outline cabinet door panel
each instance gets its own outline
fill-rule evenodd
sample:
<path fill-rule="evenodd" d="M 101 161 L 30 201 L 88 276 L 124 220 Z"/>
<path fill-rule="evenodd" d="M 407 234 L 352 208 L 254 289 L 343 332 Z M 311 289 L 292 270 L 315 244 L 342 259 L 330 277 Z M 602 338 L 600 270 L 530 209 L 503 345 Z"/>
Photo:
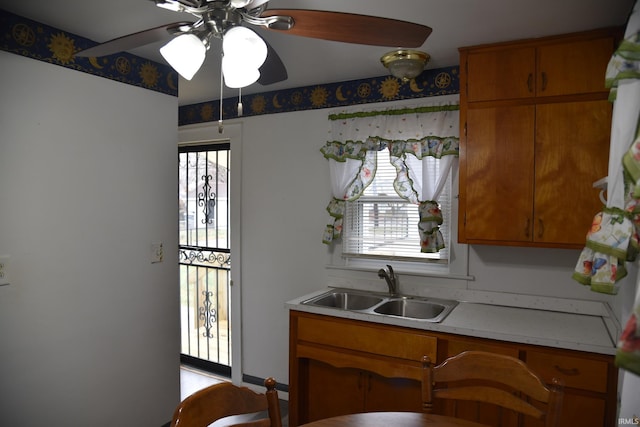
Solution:
<path fill-rule="evenodd" d="M 609 138 L 611 122 L 611 105 L 607 100 L 602 101 L 559 103 L 536 106 L 537 124 L 535 178 L 535 221 L 534 240 L 538 242 L 554 242 L 580 245 L 584 244 L 586 234 L 594 215 L 603 208 L 597 190 L 592 187 L 593 182 L 607 175 L 608 164 Z"/>
<path fill-rule="evenodd" d="M 534 125 L 535 107 L 530 105 L 525 106 L 469 109 L 467 113 L 467 133 L 464 158 L 466 181 L 465 211 L 466 217 L 465 231 L 467 240 L 479 240 L 530 241 L 533 209 Z"/>
<path fill-rule="evenodd" d="M 307 381 L 308 387 L 305 391 L 307 395 L 305 400 L 307 404 L 307 419 L 301 418 L 300 422 L 304 423 L 316 420 L 345 414 L 362 412 L 364 408 L 364 391 L 367 379 L 361 371 L 349 368 L 337 369 L 327 364 L 313 360 L 308 360 L 308 376 Z"/>
<path fill-rule="evenodd" d="M 535 47 L 520 48 L 493 50 L 469 53 L 467 60 L 467 80 L 468 102 L 522 98 L 534 96 L 535 74 Z"/>
<path fill-rule="evenodd" d="M 562 410 L 558 427 L 571 427 L 575 426 L 586 427 L 600 427 L 611 424 L 606 422 L 605 417 L 605 401 L 600 398 L 580 395 L 565 391 L 563 398 Z M 524 417 L 524 427 L 544 427 L 544 423 L 529 417 Z"/>
<path fill-rule="evenodd" d="M 539 46 L 538 51 L 539 60 L 537 90 L 537 96 L 552 96 L 582 93 L 589 93 L 606 91 L 605 82 L 606 67 L 613 52 L 614 45 L 613 36 L 599 39 L 570 42 Z"/>
<path fill-rule="evenodd" d="M 387 378 L 371 373 L 366 372 L 362 374 L 367 377 L 367 389 L 365 395 L 365 411 L 369 412 L 376 411 L 399 411 L 422 412 L 421 390 L 421 386 L 418 381 L 396 378 Z"/>

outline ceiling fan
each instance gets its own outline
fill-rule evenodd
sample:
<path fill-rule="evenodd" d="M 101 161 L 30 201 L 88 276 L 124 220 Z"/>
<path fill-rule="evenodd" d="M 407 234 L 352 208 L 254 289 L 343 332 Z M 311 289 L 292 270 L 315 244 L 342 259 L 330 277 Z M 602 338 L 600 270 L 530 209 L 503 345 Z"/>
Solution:
<path fill-rule="evenodd" d="M 160 50 L 163 56 L 178 73 L 190 80 L 202 64 L 213 39 L 221 39 L 223 44 L 222 67 L 225 82 L 228 87 L 242 88 L 256 82 L 267 85 L 286 80 L 288 71 L 275 50 L 246 25 L 258 26 L 269 30 L 326 40 L 368 45 L 411 48 L 421 46 L 433 30 L 428 26 L 392 19 L 358 14 L 302 9 L 267 9 L 268 0 L 152 0 L 157 6 L 178 12 L 186 12 L 198 18 L 195 22 L 176 22 L 123 36 L 78 52 L 75 56 L 88 57 L 98 57 L 132 49 L 156 42 L 170 40 Z"/>

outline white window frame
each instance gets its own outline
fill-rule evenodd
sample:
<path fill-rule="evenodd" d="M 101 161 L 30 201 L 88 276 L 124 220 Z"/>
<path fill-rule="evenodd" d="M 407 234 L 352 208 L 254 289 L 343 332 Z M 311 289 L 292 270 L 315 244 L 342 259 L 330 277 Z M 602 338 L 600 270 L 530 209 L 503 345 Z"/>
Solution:
<path fill-rule="evenodd" d="M 335 245 L 330 254 L 329 269 L 362 271 L 369 272 L 376 271 L 386 264 L 392 264 L 395 270 L 401 273 L 416 276 L 437 277 L 466 280 L 472 279 L 468 273 L 468 245 L 457 243 L 458 227 L 458 165 L 454 163 L 449 181 L 451 186 L 451 213 L 449 223 L 449 242 L 445 243 L 449 245 L 449 263 L 431 262 L 424 260 L 408 261 L 404 259 L 398 259 L 391 257 L 378 257 L 374 258 L 356 257 L 349 257 L 343 253 L 342 243 Z"/>

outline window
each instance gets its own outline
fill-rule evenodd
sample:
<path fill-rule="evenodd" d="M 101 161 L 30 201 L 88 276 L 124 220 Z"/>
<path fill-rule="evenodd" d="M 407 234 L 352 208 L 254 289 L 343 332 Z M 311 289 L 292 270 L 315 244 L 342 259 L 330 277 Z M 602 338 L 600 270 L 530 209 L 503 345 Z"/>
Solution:
<path fill-rule="evenodd" d="M 451 176 L 449 176 L 439 199 L 444 221 L 440 227 L 445 243 L 445 248 L 435 253 L 420 253 L 420 239 L 418 231 L 419 214 L 418 206 L 398 196 L 393 185 L 397 171 L 390 161 L 389 151 L 385 149 L 377 152 L 377 165 L 375 177 L 370 185 L 366 188 L 361 197 L 354 201 L 346 203 L 345 215 L 343 222 L 343 244 L 342 253 L 345 258 L 380 258 L 411 262 L 428 261 L 447 264 L 449 255 L 451 208 Z M 431 157 L 427 161 L 427 171 L 420 171 L 429 174 L 435 182 L 439 174 L 439 160 Z"/>

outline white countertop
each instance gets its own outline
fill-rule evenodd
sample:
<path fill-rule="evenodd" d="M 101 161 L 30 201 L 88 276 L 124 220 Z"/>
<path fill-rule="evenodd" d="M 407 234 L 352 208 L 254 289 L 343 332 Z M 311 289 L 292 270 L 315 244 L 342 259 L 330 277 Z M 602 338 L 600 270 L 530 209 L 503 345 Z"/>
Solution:
<path fill-rule="evenodd" d="M 328 291 L 324 289 L 287 302 L 287 308 L 294 310 L 345 318 L 454 334 L 536 345 L 614 355 L 616 350 L 615 342 L 604 316 L 593 314 L 584 314 L 545 310 L 538 308 L 527 308 L 469 302 L 460 302 L 441 323 L 437 323 L 351 311 L 301 304 L 301 302 Z"/>

